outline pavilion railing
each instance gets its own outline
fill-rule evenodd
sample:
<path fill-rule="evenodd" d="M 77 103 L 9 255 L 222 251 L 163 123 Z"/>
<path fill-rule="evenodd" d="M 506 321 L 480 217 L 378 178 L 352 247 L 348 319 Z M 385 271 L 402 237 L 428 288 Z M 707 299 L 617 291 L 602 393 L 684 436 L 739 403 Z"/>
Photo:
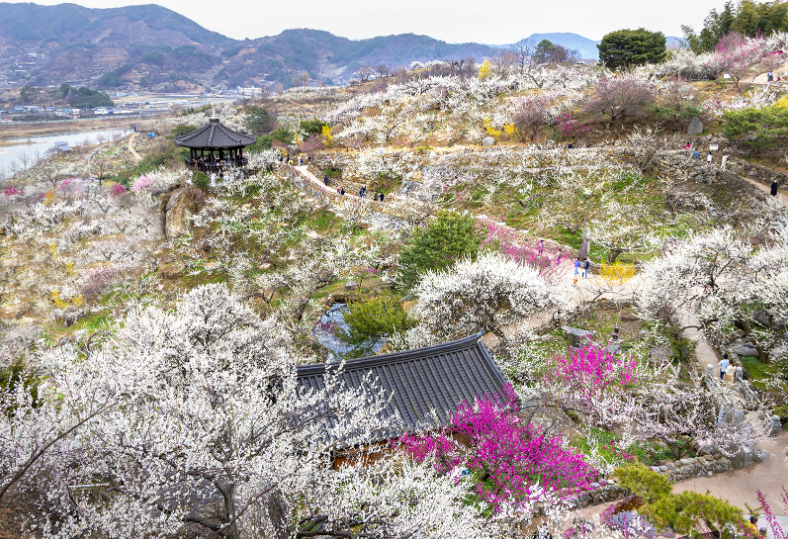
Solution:
<path fill-rule="evenodd" d="M 248 163 L 248 159 L 244 157 L 243 158 L 231 159 L 211 162 L 207 161 L 189 159 L 185 159 L 185 163 L 187 167 L 193 170 L 199 170 L 205 172 L 219 172 L 234 167 L 245 167 Z"/>

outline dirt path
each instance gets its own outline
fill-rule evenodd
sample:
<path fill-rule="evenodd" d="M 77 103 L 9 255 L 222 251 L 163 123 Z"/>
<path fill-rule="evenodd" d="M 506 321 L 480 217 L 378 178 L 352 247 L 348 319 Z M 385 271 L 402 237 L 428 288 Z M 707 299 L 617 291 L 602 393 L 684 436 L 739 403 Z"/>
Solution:
<path fill-rule="evenodd" d="M 319 179 L 313 174 L 308 170 L 308 166 L 294 166 L 293 168 L 309 180 L 322 191 L 332 194 L 336 195 L 336 189 L 330 187 L 325 185 L 323 181 Z M 353 199 L 359 199 L 358 195 L 345 192 L 347 193 L 343 196 Z"/>
<path fill-rule="evenodd" d="M 776 438 L 767 440 L 756 445 L 760 449 L 764 449 L 777 456 L 763 463 L 753 465 L 748 468 L 729 472 L 708 477 L 690 479 L 676 483 L 673 488 L 673 492 L 694 491 L 702 493 L 710 491 L 712 495 L 730 502 L 748 513 L 747 505 L 753 509 L 760 507 L 757 497 L 757 490 L 763 492 L 775 514 L 785 515 L 786 511 L 780 500 L 783 485 L 788 489 L 788 462 L 783 455 L 783 451 L 788 443 L 788 432 L 783 431 Z"/>
<path fill-rule="evenodd" d="M 128 143 L 128 149 L 132 155 L 135 160 L 138 161 L 142 160 L 142 157 L 136 152 L 134 148 L 133 143 L 138 133 L 132 133 L 129 138 Z"/>
<path fill-rule="evenodd" d="M 771 186 L 768 186 L 760 182 L 751 179 L 744 176 L 738 176 L 742 179 L 755 187 L 760 190 L 770 195 Z M 778 190 L 778 193 L 775 198 L 784 205 L 788 206 L 788 195 Z"/>

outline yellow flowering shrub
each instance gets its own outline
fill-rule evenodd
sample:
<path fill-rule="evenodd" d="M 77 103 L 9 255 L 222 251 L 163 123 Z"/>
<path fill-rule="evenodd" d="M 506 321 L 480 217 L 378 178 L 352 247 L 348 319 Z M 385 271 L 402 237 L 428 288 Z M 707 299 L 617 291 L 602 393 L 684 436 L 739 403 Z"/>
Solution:
<path fill-rule="evenodd" d="M 488 116 L 484 121 L 484 126 L 486 131 L 488 135 L 492 136 L 496 141 L 502 135 L 502 131 L 495 128 L 492 124 L 492 122 Z"/>
<path fill-rule="evenodd" d="M 636 271 L 634 264 L 624 264 L 617 260 L 615 263 L 611 264 L 601 263 L 599 267 L 599 275 L 604 282 L 610 286 L 618 285 L 622 285 L 631 279 L 635 275 Z"/>
<path fill-rule="evenodd" d="M 489 77 L 492 73 L 492 65 L 489 60 L 485 60 L 481 66 L 480 65 L 478 78 L 483 79 Z"/>
<path fill-rule="evenodd" d="M 324 143 L 324 145 L 329 146 L 331 145 L 333 141 L 333 137 L 331 133 L 331 127 L 328 125 L 323 125 L 322 128 L 322 135 Z"/>

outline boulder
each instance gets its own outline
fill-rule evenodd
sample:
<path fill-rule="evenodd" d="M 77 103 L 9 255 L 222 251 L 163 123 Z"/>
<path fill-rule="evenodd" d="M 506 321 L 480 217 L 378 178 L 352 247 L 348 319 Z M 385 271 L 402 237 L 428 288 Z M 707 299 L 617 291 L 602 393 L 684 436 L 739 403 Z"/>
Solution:
<path fill-rule="evenodd" d="M 775 436 L 781 432 L 782 426 L 780 417 L 777 415 L 773 415 L 771 418 L 771 423 L 769 432 L 768 436 Z"/>
<path fill-rule="evenodd" d="M 346 291 L 353 291 L 358 290 L 359 286 L 359 283 L 355 281 L 349 281 L 345 283 L 344 287 Z"/>
<path fill-rule="evenodd" d="M 590 339 L 596 338 L 596 332 L 565 326 L 561 328 L 569 337 L 571 346 L 575 348 L 579 348 L 586 345 Z"/>
<path fill-rule="evenodd" d="M 488 147 L 489 147 L 495 144 L 495 139 L 489 136 L 484 138 L 482 142 L 483 146 Z"/>
<path fill-rule="evenodd" d="M 731 350 L 739 356 L 746 357 L 759 357 L 758 352 L 755 347 L 750 344 L 744 344 L 732 348 Z"/>
<path fill-rule="evenodd" d="M 697 136 L 702 134 L 704 128 L 702 123 L 697 117 L 693 117 L 687 129 L 687 134 L 694 136 Z"/>
<path fill-rule="evenodd" d="M 179 189 L 172 193 L 165 207 L 164 213 L 165 233 L 166 237 L 172 239 L 190 232 L 192 221 L 192 216 L 198 212 L 204 200 L 204 195 L 201 189 L 194 187 L 187 187 Z"/>

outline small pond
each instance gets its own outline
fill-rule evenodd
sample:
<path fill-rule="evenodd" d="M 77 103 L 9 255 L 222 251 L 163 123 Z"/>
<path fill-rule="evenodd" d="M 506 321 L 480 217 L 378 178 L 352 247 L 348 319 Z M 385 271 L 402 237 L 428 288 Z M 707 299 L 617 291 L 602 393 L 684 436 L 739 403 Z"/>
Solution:
<path fill-rule="evenodd" d="M 312 332 L 317 341 L 324 346 L 330 351 L 329 358 L 332 360 L 339 359 L 336 354 L 343 354 L 350 351 L 354 348 L 347 344 L 337 336 L 338 330 L 347 331 L 348 326 L 344 319 L 344 315 L 347 311 L 347 305 L 344 303 L 334 303 L 322 316 Z M 382 348 L 383 343 L 376 343 L 372 350 L 374 354 Z"/>

